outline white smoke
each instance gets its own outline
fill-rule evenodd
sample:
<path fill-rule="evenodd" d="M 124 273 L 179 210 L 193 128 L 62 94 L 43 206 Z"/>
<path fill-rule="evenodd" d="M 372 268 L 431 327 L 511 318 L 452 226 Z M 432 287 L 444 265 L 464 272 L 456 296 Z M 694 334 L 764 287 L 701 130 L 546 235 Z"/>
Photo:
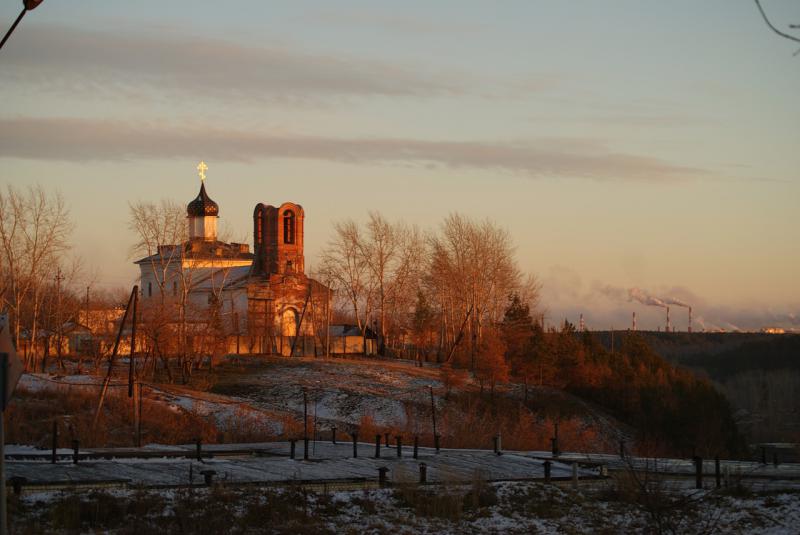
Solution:
<path fill-rule="evenodd" d="M 650 306 L 656 306 L 664 308 L 668 308 L 667 304 L 662 300 L 657 298 L 650 295 L 638 288 L 632 288 L 628 290 L 629 301 L 636 301 L 642 304 Z"/>
<path fill-rule="evenodd" d="M 665 303 L 669 305 L 674 305 L 687 308 L 692 308 L 690 307 L 692 306 L 687 303 L 676 298 L 661 298 L 661 300 Z"/>

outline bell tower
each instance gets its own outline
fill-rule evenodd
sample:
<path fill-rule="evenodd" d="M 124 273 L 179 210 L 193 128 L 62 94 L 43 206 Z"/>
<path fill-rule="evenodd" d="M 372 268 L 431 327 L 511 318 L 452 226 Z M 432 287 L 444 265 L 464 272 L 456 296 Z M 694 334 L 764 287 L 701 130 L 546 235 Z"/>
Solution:
<path fill-rule="evenodd" d="M 255 207 L 253 216 L 254 222 L 254 244 L 256 258 L 254 264 L 254 273 L 266 276 L 273 274 L 291 275 L 304 273 L 304 212 L 302 206 L 288 202 L 276 207 L 260 203 Z"/>

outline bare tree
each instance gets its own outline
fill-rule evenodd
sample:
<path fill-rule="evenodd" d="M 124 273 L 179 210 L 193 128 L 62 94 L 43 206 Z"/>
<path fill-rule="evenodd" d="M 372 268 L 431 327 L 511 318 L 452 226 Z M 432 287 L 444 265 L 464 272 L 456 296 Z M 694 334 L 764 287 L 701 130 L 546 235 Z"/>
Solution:
<path fill-rule="evenodd" d="M 489 221 L 477 222 L 456 213 L 445 219 L 438 235 L 431 237 L 431 259 L 427 283 L 432 300 L 438 303 L 442 318 L 442 346 L 449 346 L 449 359 L 454 354 L 452 350 L 465 336 L 469 339 L 469 367 L 475 371 L 476 357 L 484 325 L 498 323 L 502 316 L 507 296 L 526 287 L 525 295 L 535 295 L 532 279 L 524 279 L 514 259 L 514 249 L 508 232 Z"/>
<path fill-rule="evenodd" d="M 365 336 L 375 299 L 376 288 L 373 279 L 370 275 L 370 268 L 363 255 L 363 239 L 358 226 L 352 219 L 334 224 L 334 235 L 322 253 L 320 272 L 324 274 L 324 278 L 330 281 L 336 291 L 336 295 L 347 302 L 357 325 L 361 332 Z"/>
<path fill-rule="evenodd" d="M 23 191 L 8 185 L 4 191 L 0 191 L 0 268 L 2 272 L 2 305 L 9 308 L 16 346 L 19 347 L 23 330 L 27 331 L 32 350 L 25 356 L 28 369 L 32 366 L 38 333 L 45 280 L 51 276 L 68 247 L 68 239 L 73 228 L 69 213 L 60 194 L 56 193 L 48 195 L 41 186 L 32 186 Z"/>

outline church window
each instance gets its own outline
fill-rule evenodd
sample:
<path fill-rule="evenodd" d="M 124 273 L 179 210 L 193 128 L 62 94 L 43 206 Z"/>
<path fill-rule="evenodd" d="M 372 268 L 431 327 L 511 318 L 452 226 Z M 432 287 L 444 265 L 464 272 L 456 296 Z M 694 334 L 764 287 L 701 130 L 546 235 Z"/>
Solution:
<path fill-rule="evenodd" d="M 281 318 L 282 322 L 282 336 L 292 337 L 297 335 L 297 312 L 293 309 L 286 309 L 283 313 Z"/>
<path fill-rule="evenodd" d="M 284 243 L 289 244 L 295 243 L 295 216 L 294 212 L 290 210 L 286 210 L 283 215 L 284 231 Z"/>

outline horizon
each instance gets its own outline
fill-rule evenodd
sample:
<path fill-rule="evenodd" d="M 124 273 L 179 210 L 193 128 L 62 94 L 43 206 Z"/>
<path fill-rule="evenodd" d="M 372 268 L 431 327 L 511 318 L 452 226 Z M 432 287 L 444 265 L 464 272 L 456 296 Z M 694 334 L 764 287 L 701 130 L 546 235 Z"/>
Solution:
<path fill-rule="evenodd" d="M 335 11 L 309 2 L 270 6 L 244 1 L 235 11 L 180 2 L 153 6 L 152 14 L 128 6 L 49 2 L 28 15 L 2 51 L 0 93 L 8 104 L 0 116 L 2 182 L 16 186 L 38 185 L 62 192 L 76 225 L 71 242 L 88 267 L 100 270 L 97 285 L 108 288 L 134 284 L 137 275 L 129 251 L 134 236 L 127 228 L 129 202 L 169 199 L 185 206 L 200 188 L 195 168 L 200 159 L 209 163 L 207 186 L 235 240 L 252 244 L 251 214 L 254 204 L 295 201 L 306 208 L 307 273 L 330 235 L 331 223 L 347 218 L 363 220 L 370 210 L 432 230 L 451 212 L 489 219 L 511 232 L 521 269 L 538 276 L 549 324 L 564 318 L 576 324 L 582 312 L 590 329 L 626 328 L 635 310 L 641 330 L 664 327 L 663 309 L 627 300 L 630 288 L 691 303 L 696 317 L 725 330 L 800 327 L 800 249 L 791 245 L 798 226 L 800 113 L 794 105 L 800 73 L 792 44 L 769 32 L 753 3 L 636 3 L 548 5 L 514 1 L 499 7 L 478 3 L 404 4 L 402 13 L 369 3 L 348 2 Z M 797 22 L 800 13 L 790 1 L 765 4 L 773 20 Z M 684 310 L 672 310 L 673 326 L 685 331 Z M 1 19 L 13 21 L 18 7 L 0 6 Z"/>

